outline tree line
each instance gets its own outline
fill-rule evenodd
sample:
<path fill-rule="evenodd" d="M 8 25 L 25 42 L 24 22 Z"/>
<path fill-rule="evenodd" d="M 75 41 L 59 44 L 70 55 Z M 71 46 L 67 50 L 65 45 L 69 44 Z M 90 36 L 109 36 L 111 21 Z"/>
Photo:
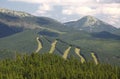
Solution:
<path fill-rule="evenodd" d="M 60 56 L 47 53 L 47 54 L 32 53 L 31 55 L 24 54 L 24 55 L 17 54 L 15 58 L 13 59 L 6 59 L 0 60 L 0 79 L 120 79 L 120 67 L 116 66 L 108 65 L 110 64 L 105 64 L 101 63 L 97 65 L 92 61 L 87 62 L 83 63 L 79 62 L 81 61 L 77 59 L 73 57 L 72 57 L 66 60 L 65 60 L 61 57 Z"/>

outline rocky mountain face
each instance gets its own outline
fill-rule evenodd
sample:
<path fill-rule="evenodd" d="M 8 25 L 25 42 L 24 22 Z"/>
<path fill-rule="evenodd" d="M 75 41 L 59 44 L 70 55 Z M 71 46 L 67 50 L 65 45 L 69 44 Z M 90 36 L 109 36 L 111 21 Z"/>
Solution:
<path fill-rule="evenodd" d="M 80 30 L 84 30 L 90 32 L 97 32 L 106 31 L 111 32 L 117 29 L 118 28 L 113 27 L 113 26 L 102 21 L 94 17 L 90 16 L 86 16 L 76 21 L 68 22 L 64 24 L 67 26 L 72 27 Z"/>
<path fill-rule="evenodd" d="M 7 14 L 12 15 L 10 16 L 23 17 L 34 17 L 32 15 L 24 12 L 11 10 L 2 8 L 0 8 L 0 13 Z"/>

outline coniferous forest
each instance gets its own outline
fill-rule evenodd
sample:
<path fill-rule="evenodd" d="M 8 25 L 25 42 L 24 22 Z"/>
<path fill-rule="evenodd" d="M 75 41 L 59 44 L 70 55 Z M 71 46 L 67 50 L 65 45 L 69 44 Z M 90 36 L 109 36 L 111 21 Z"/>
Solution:
<path fill-rule="evenodd" d="M 15 55 L 17 56 L 13 59 L 6 59 L 0 60 L 0 79 L 120 79 L 120 67 L 115 66 L 101 63 L 100 65 L 100 63 L 97 65 L 92 61 L 87 62 L 82 64 L 79 60 L 72 57 L 66 60 L 59 56 L 51 54 L 43 54 L 33 53 L 30 55 L 26 55 L 28 54 L 22 55 Z"/>

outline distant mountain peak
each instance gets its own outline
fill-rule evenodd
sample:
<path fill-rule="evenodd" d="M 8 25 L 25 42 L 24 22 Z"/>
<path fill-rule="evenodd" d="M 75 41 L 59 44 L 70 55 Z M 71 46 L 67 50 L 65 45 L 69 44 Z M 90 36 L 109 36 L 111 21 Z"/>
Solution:
<path fill-rule="evenodd" d="M 90 20 L 90 19 L 94 20 L 98 20 L 94 17 L 89 15 L 85 16 L 82 18 L 86 18 Z"/>
<path fill-rule="evenodd" d="M 91 16 L 87 16 L 83 17 L 88 19 L 86 20 L 89 22 L 96 22 L 97 20 L 95 17 Z"/>
<path fill-rule="evenodd" d="M 5 13 L 13 16 L 24 17 L 32 17 L 32 15 L 24 12 L 11 10 L 3 8 L 0 8 L 0 13 Z"/>
<path fill-rule="evenodd" d="M 86 16 L 80 19 L 80 20 L 78 21 L 83 20 L 84 25 L 83 23 L 83 25 L 87 27 L 94 27 L 95 24 L 99 25 L 100 23 L 99 22 L 101 21 L 96 18 L 92 16 L 88 15 L 89 16 Z"/>
<path fill-rule="evenodd" d="M 73 27 L 78 30 L 79 29 L 80 30 L 84 30 L 90 32 L 99 32 L 103 31 L 114 32 L 112 31 L 116 30 L 116 28 L 109 24 L 104 22 L 101 20 L 100 20 L 93 16 L 87 15 L 89 16 L 85 16 L 80 19 L 76 21 L 69 22 L 65 23 L 66 26 L 70 26 Z"/>

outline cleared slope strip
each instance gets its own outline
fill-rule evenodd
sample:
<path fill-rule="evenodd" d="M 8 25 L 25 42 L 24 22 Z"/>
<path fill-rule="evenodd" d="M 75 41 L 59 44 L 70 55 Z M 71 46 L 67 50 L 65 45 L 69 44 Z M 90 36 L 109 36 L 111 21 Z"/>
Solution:
<path fill-rule="evenodd" d="M 68 47 L 65 51 L 63 55 L 63 58 L 66 59 L 67 59 L 67 57 L 70 51 L 71 47 Z"/>
<path fill-rule="evenodd" d="M 93 53 L 91 53 L 91 55 L 96 65 L 99 63 L 97 58 L 95 54 Z"/>
<path fill-rule="evenodd" d="M 58 41 L 56 40 L 51 44 L 51 48 L 49 52 L 50 53 L 52 54 L 54 52 L 56 45 Z"/>
<path fill-rule="evenodd" d="M 39 37 L 36 38 L 38 45 L 38 47 L 35 52 L 38 53 L 42 48 L 42 44 Z"/>
<path fill-rule="evenodd" d="M 75 53 L 80 57 L 81 63 L 82 63 L 86 62 L 84 57 L 80 54 L 80 49 L 79 48 L 75 48 Z"/>

